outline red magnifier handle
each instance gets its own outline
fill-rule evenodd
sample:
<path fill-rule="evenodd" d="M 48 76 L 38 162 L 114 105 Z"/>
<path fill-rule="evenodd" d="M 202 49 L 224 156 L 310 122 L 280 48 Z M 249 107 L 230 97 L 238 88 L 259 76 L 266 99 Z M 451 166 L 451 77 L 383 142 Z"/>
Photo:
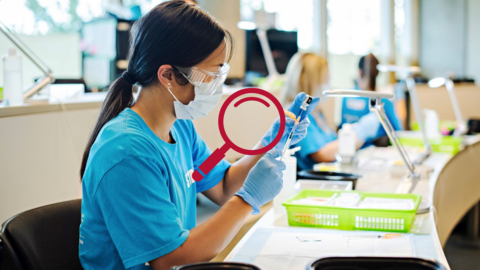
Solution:
<path fill-rule="evenodd" d="M 221 148 L 217 148 L 199 167 L 192 175 L 193 179 L 198 182 L 199 181 L 203 179 L 205 177 L 202 175 L 207 175 L 225 156 L 226 153 L 230 147 L 229 147 L 226 142 Z"/>

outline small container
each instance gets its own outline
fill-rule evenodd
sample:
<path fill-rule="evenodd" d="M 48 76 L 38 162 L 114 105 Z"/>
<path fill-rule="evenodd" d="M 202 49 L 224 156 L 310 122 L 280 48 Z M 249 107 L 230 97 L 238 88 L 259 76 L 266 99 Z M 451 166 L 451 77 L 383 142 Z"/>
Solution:
<path fill-rule="evenodd" d="M 352 188 L 355 189 L 358 178 L 362 177 L 361 175 L 355 174 L 337 172 L 327 171 L 304 170 L 297 173 L 297 178 L 300 179 L 322 180 L 329 181 L 348 181 L 352 182 Z"/>
<path fill-rule="evenodd" d="M 286 214 L 286 211 L 282 204 L 285 200 L 291 197 L 297 193 L 297 191 L 295 188 L 297 177 L 297 160 L 293 154 L 301 148 L 298 147 L 286 150 L 285 154 L 282 160 L 285 162 L 286 168 L 283 172 L 283 187 L 279 194 L 273 199 L 274 211 L 276 217 Z"/>
<path fill-rule="evenodd" d="M 10 48 L 8 54 L 3 56 L 3 78 L 4 82 L 3 89 L 3 99 L 2 103 L 8 106 L 14 106 L 23 104 L 23 89 L 22 82 L 23 84 L 22 71 L 22 60 L 21 56 L 17 55 L 15 48 Z"/>
<path fill-rule="evenodd" d="M 425 129 L 426 135 L 428 139 L 436 139 L 441 138 L 440 126 L 440 122 L 438 114 L 434 110 L 424 109 L 425 121 Z"/>
<path fill-rule="evenodd" d="M 406 269 L 413 270 L 447 270 L 441 264 L 435 261 L 411 257 L 328 257 L 319 259 L 313 262 L 306 267 L 306 270 L 343 270 L 347 269 L 356 270 L 402 270 Z"/>
<path fill-rule="evenodd" d="M 181 266 L 175 266 L 170 269 L 175 270 L 214 270 L 218 269 L 239 270 L 261 270 L 260 268 L 254 265 L 245 263 L 229 262 L 200 262 L 202 263 L 197 263 L 189 264 Z"/>
<path fill-rule="evenodd" d="M 338 131 L 338 139 L 339 143 L 338 150 L 338 155 L 340 158 L 342 163 L 351 163 L 354 159 L 356 152 L 356 136 L 352 125 L 350 124 L 345 124 L 341 127 L 343 128 Z"/>

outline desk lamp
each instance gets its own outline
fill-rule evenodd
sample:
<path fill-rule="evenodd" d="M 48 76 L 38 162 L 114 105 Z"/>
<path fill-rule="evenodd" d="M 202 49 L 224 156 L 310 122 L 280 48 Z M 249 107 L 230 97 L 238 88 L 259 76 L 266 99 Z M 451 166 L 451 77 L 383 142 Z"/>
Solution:
<path fill-rule="evenodd" d="M 269 90 L 278 79 L 282 77 L 278 72 L 274 61 L 272 52 L 269 43 L 266 31 L 268 27 L 264 24 L 247 21 L 240 21 L 237 25 L 238 28 L 245 30 L 255 30 L 259 40 L 265 60 L 267 68 L 268 74 L 264 83 L 263 88 Z"/>
<path fill-rule="evenodd" d="M 31 97 L 39 91 L 48 85 L 54 82 L 55 80 L 53 76 L 51 71 L 46 64 L 27 47 L 14 33 L 1 22 L 0 23 L 0 31 L 4 33 L 7 38 L 22 52 L 23 52 L 28 59 L 43 72 L 44 76 L 36 81 L 34 85 L 27 90 L 23 95 L 23 99 L 27 99 Z"/>
<path fill-rule="evenodd" d="M 419 100 L 413 75 L 421 72 L 421 68 L 417 66 L 405 67 L 390 65 L 377 65 L 377 69 L 382 72 L 397 72 L 405 74 L 404 78 L 408 90 L 410 95 L 413 108 L 418 124 L 419 128 L 422 138 L 425 150 L 413 163 L 419 165 L 423 163 L 432 153 L 432 148 L 430 142 L 427 137 L 426 134 L 423 115 L 421 106 Z"/>
<path fill-rule="evenodd" d="M 433 88 L 437 88 L 442 86 L 445 85 L 446 89 L 447 89 L 457 122 L 457 127 L 456 127 L 453 135 L 456 136 L 460 136 L 465 134 L 467 130 L 467 128 L 463 119 L 458 102 L 456 96 L 454 88 L 454 84 L 452 80 L 449 78 L 438 77 L 438 78 L 431 79 L 428 83 L 429 87 Z"/>
<path fill-rule="evenodd" d="M 369 110 L 375 113 L 386 132 L 390 140 L 394 145 L 400 154 L 408 170 L 408 174 L 400 183 L 395 192 L 404 194 L 412 192 L 420 179 L 420 175 L 415 173 L 415 168 L 399 139 L 396 134 L 396 133 L 386 115 L 384 108 L 384 103 L 382 102 L 382 98 L 393 99 L 393 94 L 381 93 L 374 91 L 355 90 L 337 89 L 332 90 L 327 90 L 322 93 L 326 96 L 336 97 L 364 97 L 369 98 Z"/>

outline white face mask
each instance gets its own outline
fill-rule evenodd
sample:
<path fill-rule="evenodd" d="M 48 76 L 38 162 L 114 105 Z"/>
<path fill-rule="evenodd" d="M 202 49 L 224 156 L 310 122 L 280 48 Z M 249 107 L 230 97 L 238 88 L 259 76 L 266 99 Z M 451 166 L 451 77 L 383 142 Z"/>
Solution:
<path fill-rule="evenodd" d="M 214 95 L 203 94 L 202 95 L 203 91 L 199 90 L 195 86 L 195 98 L 186 105 L 179 101 L 173 94 L 170 89 L 166 88 L 172 95 L 175 98 L 174 105 L 175 114 L 177 119 L 186 119 L 191 120 L 198 119 L 205 116 L 207 114 L 217 105 L 221 98 L 223 91 L 218 91 Z"/>

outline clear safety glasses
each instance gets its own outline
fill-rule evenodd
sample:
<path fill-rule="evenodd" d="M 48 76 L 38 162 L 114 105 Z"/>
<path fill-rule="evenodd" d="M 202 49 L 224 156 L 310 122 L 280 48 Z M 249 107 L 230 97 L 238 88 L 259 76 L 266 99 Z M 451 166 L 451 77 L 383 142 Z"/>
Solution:
<path fill-rule="evenodd" d="M 208 71 L 195 67 L 188 68 L 176 67 L 180 72 L 190 83 L 196 87 L 196 91 L 200 91 L 203 95 L 213 95 L 218 93 L 222 91 L 221 87 L 225 81 L 227 77 L 230 67 L 226 62 L 220 69 L 220 70 L 216 72 L 212 72 Z"/>

